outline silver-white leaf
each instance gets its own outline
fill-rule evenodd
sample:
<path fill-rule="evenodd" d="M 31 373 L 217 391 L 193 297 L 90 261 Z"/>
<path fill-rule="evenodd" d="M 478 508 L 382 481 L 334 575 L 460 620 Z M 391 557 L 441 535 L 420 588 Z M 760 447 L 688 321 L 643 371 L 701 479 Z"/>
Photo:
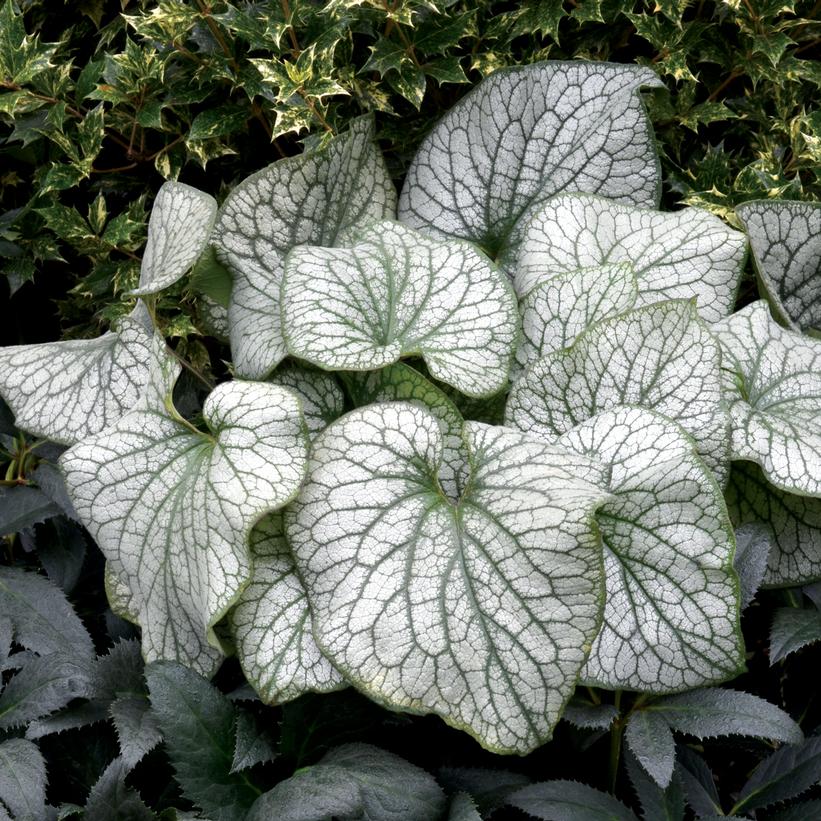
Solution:
<path fill-rule="evenodd" d="M 213 197 L 193 187 L 174 181 L 166 181 L 157 193 L 149 219 L 147 243 L 142 260 L 139 287 L 132 291 L 130 295 L 141 296 L 158 293 L 178 281 L 195 263 L 208 242 L 217 212 L 217 202 Z"/>
<path fill-rule="evenodd" d="M 287 362 L 273 373 L 269 381 L 292 390 L 300 397 L 302 410 L 310 435 L 313 437 L 344 412 L 345 398 L 338 380 L 333 374 L 303 366 L 294 362 Z"/>
<path fill-rule="evenodd" d="M 717 321 L 732 312 L 746 256 L 746 238 L 709 212 L 695 208 L 665 212 L 618 202 L 598 196 L 568 193 L 554 197 L 531 211 L 523 218 L 500 265 L 513 274 L 516 291 L 522 298 L 539 284 L 561 273 L 587 268 L 625 263 L 632 267 L 638 286 L 637 306 L 663 300 L 695 298 L 701 316 L 708 322 Z"/>
<path fill-rule="evenodd" d="M 795 330 L 821 329 L 821 204 L 813 202 L 759 200 L 744 203 L 736 208 L 736 213 L 747 231 L 760 284 L 776 316 Z"/>
<path fill-rule="evenodd" d="M 676 423 L 645 409 L 624 407 L 597 414 L 560 438 L 557 444 L 598 460 L 606 470 L 606 488 L 613 496 L 596 512 L 604 548 L 606 596 L 603 624 L 581 677 L 585 682 L 601 687 L 660 693 L 677 691 L 727 680 L 744 670 L 744 648 L 739 625 L 739 583 L 732 564 L 735 542 L 720 488 L 696 452 L 694 443 Z"/>
<path fill-rule="evenodd" d="M 134 311 L 120 320 L 116 328 L 95 339 L 65 341 L 0 348 L 0 393 L 14 413 L 17 426 L 35 435 L 68 445 L 101 432 L 142 402 L 156 399 L 156 392 L 146 390 L 154 371 L 162 371 L 165 388 L 170 391 L 180 371 L 161 336 L 154 331 L 145 308 L 139 302 Z"/>
<path fill-rule="evenodd" d="M 314 442 L 306 485 L 286 512 L 287 533 L 311 606 L 317 643 L 336 667 L 359 689 L 394 709 L 437 714 L 497 752 L 526 753 L 547 740 L 575 683 L 588 649 L 599 628 L 602 589 L 601 554 L 592 513 L 609 495 L 580 477 L 596 471 L 593 461 L 512 431 L 475 422 L 464 423 L 472 470 L 468 489 L 456 505 L 439 488 L 437 476 L 443 457 L 443 435 L 437 418 L 416 405 L 395 402 L 356 409 L 328 427 Z"/>
<path fill-rule="evenodd" d="M 382 158 L 373 140 L 374 126 L 369 118 L 361 118 L 353 121 L 348 131 L 330 142 L 325 148 L 280 160 L 253 174 L 233 189 L 220 209 L 215 227 L 214 240 L 218 258 L 233 274 L 233 285 L 229 310 L 230 342 L 236 373 L 246 378 L 261 379 L 268 375 L 287 354 L 280 325 L 280 288 L 285 254 L 298 244 L 334 245 L 342 232 L 356 222 L 395 217 L 396 193 Z"/>
<path fill-rule="evenodd" d="M 69 491 L 78 514 L 109 561 L 108 581 L 119 591 L 125 585 L 131 596 L 118 595 L 118 606 L 139 616 L 145 660 L 168 659 L 177 661 L 211 675 L 222 656 L 212 628 L 232 606 L 252 574 L 248 538 L 252 525 L 264 514 L 283 506 L 295 495 L 304 475 L 307 455 L 306 432 L 296 395 L 276 385 L 236 381 L 218 385 L 206 399 L 202 412 L 210 432 L 199 432 L 169 411 L 138 410 L 126 415 L 104 432 L 75 445 L 60 458 Z"/>
<path fill-rule="evenodd" d="M 570 271 L 559 274 L 536 286 L 521 298 L 519 306 L 522 318 L 522 339 L 516 353 L 516 363 L 519 369 L 525 368 L 537 359 L 555 351 L 571 346 L 582 332 L 595 321 L 620 314 L 634 307 L 638 292 L 635 273 L 628 264 L 620 263 Z"/>
<path fill-rule="evenodd" d="M 293 249 L 286 258 L 282 295 L 283 332 L 290 354 L 324 368 L 335 370 L 376 370 L 411 355 L 422 355 L 432 375 L 470 396 L 489 396 L 505 388 L 518 334 L 519 321 L 514 294 L 506 278 L 492 262 L 465 241 L 432 239 L 397 222 L 383 221 L 358 231 L 351 247 L 335 248 L 302 245 Z"/>
<path fill-rule="evenodd" d="M 601 62 L 555 61 L 498 70 L 454 105 L 426 138 L 411 163 L 400 198 L 399 217 L 404 222 L 429 233 L 467 238 L 494 254 L 503 248 L 518 219 L 530 206 L 564 190 L 591 192 L 629 203 L 655 206 L 660 194 L 660 172 L 652 131 L 638 90 L 642 87 L 661 87 L 660 78 L 649 68 Z"/>
<path fill-rule="evenodd" d="M 695 439 L 701 456 L 722 482 L 726 475 L 728 452 L 728 416 L 722 400 L 719 344 L 699 318 L 693 303 L 676 300 L 654 304 L 593 324 L 577 340 L 571 348 L 550 354 L 534 362 L 511 389 L 506 409 L 506 424 L 551 441 L 602 410 L 625 404 L 653 410 L 677 422 Z"/>
<path fill-rule="evenodd" d="M 230 616 L 230 625 L 236 644 L 238 658 L 248 681 L 264 702 L 274 704 L 291 700 L 306 692 L 328 692 L 345 686 L 344 679 L 321 653 L 312 635 L 312 619 L 304 587 L 297 574 L 292 555 L 284 533 L 282 512 L 276 512 L 262 519 L 251 532 L 250 543 L 253 560 L 253 573 L 250 583 L 242 592 Z"/>
<path fill-rule="evenodd" d="M 749 305 L 712 327 L 722 345 L 724 384 L 731 417 L 732 458 L 756 462 L 771 483 L 789 493 L 821 497 L 821 341 L 783 328 L 773 320 L 766 302 L 762 300 Z"/>

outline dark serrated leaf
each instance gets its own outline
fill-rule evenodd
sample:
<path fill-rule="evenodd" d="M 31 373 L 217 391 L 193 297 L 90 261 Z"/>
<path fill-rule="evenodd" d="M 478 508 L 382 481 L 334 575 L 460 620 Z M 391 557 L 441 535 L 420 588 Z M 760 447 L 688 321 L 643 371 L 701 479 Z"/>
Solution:
<path fill-rule="evenodd" d="M 38 488 L 26 486 L 15 486 L 8 488 L 0 488 L 0 535 L 15 533 L 24 529 L 30 527 L 62 512 L 59 506 L 42 491 Z"/>
<path fill-rule="evenodd" d="M 104 704 L 93 701 L 89 701 L 70 706 L 53 715 L 33 721 L 27 725 L 25 737 L 30 740 L 35 740 L 50 735 L 91 725 L 108 720 L 108 713 Z"/>
<path fill-rule="evenodd" d="M 688 803 L 699 817 L 717 814 L 721 814 L 722 810 L 720 801 L 713 776 L 704 759 L 686 745 L 678 744 L 676 751 L 676 775 L 680 778 L 686 798 Z"/>
<path fill-rule="evenodd" d="M 149 752 L 161 742 L 162 738 L 156 715 L 151 709 L 147 698 L 131 697 L 121 697 L 112 702 L 109 708 L 109 712 L 115 727 L 122 758 L 126 767 L 130 770 Z"/>
<path fill-rule="evenodd" d="M 738 800 L 731 813 L 745 813 L 796 797 L 810 788 L 821 780 L 821 737 L 811 737 L 799 744 L 784 746 L 762 761 L 756 768 L 742 789 Z"/>
<path fill-rule="evenodd" d="M 77 514 L 68 495 L 63 475 L 57 467 L 49 462 L 44 461 L 39 463 L 29 478 L 35 482 L 43 493 L 56 504 L 67 517 L 75 521 L 79 521 Z"/>
<path fill-rule="evenodd" d="M 86 555 L 86 537 L 81 527 L 62 516 L 58 516 L 38 528 L 38 536 L 36 542 L 37 555 L 50 579 L 67 594 L 71 593 L 79 580 Z"/>
<path fill-rule="evenodd" d="M 138 793 L 124 782 L 129 769 L 119 757 L 110 763 L 89 793 L 84 812 L 84 821 L 154 821 L 157 817 L 145 804 Z"/>
<path fill-rule="evenodd" d="M 775 611 L 770 633 L 770 665 L 775 664 L 795 652 L 808 645 L 821 640 L 821 612 L 815 609 L 781 608 Z"/>
<path fill-rule="evenodd" d="M 645 821 L 684 821 L 685 808 L 684 791 L 680 780 L 677 775 L 673 776 L 666 788 L 661 788 L 640 763 L 632 753 L 628 751 L 626 758 L 627 769 L 630 780 L 641 804 L 642 814 Z"/>
<path fill-rule="evenodd" d="M 646 710 L 639 710 L 632 713 L 626 727 L 625 736 L 626 744 L 645 771 L 662 790 L 667 788 L 672 777 L 675 760 L 675 741 L 664 717 Z"/>
<path fill-rule="evenodd" d="M 90 660 L 93 656 L 93 646 L 90 636 L 62 592 L 52 583 L 37 573 L 9 567 L 0 567 L 0 611 L 10 618 L 14 627 L 16 641 L 23 646 L 43 655 L 59 651 Z"/>
<path fill-rule="evenodd" d="M 574 781 L 564 780 L 556 780 L 533 784 L 511 793 L 507 798 L 507 804 L 522 810 L 543 821 L 637 821 L 636 815 L 612 795 Z"/>
<path fill-rule="evenodd" d="M 8 683 L 0 696 L 0 729 L 19 727 L 64 707 L 74 698 L 88 696 L 91 690 L 89 666 L 87 660 L 56 653 L 45 656 L 37 656 L 24 663 Z"/>
<path fill-rule="evenodd" d="M 169 662 L 157 662 L 145 668 L 152 708 L 164 737 L 168 753 L 184 795 L 216 821 L 242 821 L 258 794 L 243 775 L 231 773 L 235 744 L 234 710 L 229 701 L 205 679 L 182 666 Z"/>
<path fill-rule="evenodd" d="M 99 656 L 95 661 L 93 672 L 94 696 L 98 699 L 112 701 L 120 697 L 145 697 L 147 690 L 143 675 L 144 663 L 141 653 L 139 640 L 134 639 L 122 639 L 115 642 L 106 655 Z"/>
<path fill-rule="evenodd" d="M 256 765 L 273 761 L 276 756 L 274 749 L 274 742 L 270 733 L 253 712 L 237 707 L 236 712 L 236 742 L 231 772 L 238 772 Z"/>
<path fill-rule="evenodd" d="M 31 742 L 23 739 L 10 739 L 0 743 L 0 809 L 4 803 L 15 818 L 30 821 L 41 821 L 45 816 L 46 769 L 43 757 L 37 746 Z"/>

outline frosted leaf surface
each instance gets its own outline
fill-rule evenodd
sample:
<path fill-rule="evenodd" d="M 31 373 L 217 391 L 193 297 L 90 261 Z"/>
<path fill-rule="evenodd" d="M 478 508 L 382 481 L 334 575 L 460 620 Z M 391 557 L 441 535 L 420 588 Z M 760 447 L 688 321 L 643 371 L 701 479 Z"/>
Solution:
<path fill-rule="evenodd" d="M 217 202 L 213 197 L 193 187 L 173 181 L 167 181 L 160 189 L 156 196 L 149 221 L 147 242 L 142 261 L 139 285 L 131 294 L 141 296 L 158 293 L 178 281 L 195 263 L 208 242 L 217 212 Z"/>
<path fill-rule="evenodd" d="M 556 61 L 497 70 L 449 110 L 423 142 L 410 165 L 400 199 L 399 216 L 402 221 L 425 232 L 470 239 L 494 254 L 503 247 L 517 220 L 528 207 L 564 190 L 585 191 L 639 205 L 657 206 L 660 190 L 659 165 L 651 127 L 638 91 L 640 87 L 661 87 L 661 81 L 651 69 L 603 62 Z"/>
<path fill-rule="evenodd" d="M 615 264 L 570 271 L 559 274 L 536 286 L 520 300 L 520 311 L 522 318 L 522 339 L 516 354 L 516 365 L 523 369 L 540 357 L 572 345 L 578 336 L 595 321 L 620 314 L 634 307 L 637 296 L 636 276 L 628 264 Z"/>
<path fill-rule="evenodd" d="M 268 381 L 293 390 L 301 399 L 302 410 L 310 435 L 314 436 L 344 412 L 344 394 L 336 377 L 332 374 L 303 366 L 293 362 L 288 362 L 277 369 Z"/>
<path fill-rule="evenodd" d="M 506 424 L 551 441 L 600 411 L 620 405 L 634 405 L 656 411 L 679 423 L 696 441 L 700 455 L 722 480 L 726 474 L 728 442 L 728 417 L 722 402 L 719 344 L 700 320 L 692 302 L 669 301 L 639 308 L 617 317 L 599 321 L 582 334 L 571 348 L 550 354 L 535 362 L 512 387 L 506 410 Z"/>
<path fill-rule="evenodd" d="M 722 367 L 727 401 L 730 409 L 732 453 L 733 459 L 753 461 L 760 465 L 768 480 L 781 489 L 791 493 L 821 497 L 821 341 L 784 329 L 772 319 L 766 301 L 759 300 L 712 327 L 723 349 Z"/>
<path fill-rule="evenodd" d="M 466 484 L 469 471 L 469 459 L 466 445 L 462 435 L 464 420 L 456 406 L 446 394 L 412 367 L 403 363 L 397 363 L 379 370 L 365 373 L 344 373 L 342 377 L 354 405 L 361 406 L 377 402 L 401 401 L 415 404 L 428 410 L 439 422 L 442 433 L 442 461 L 438 476 L 441 487 L 448 497 L 456 501 Z"/>
<path fill-rule="evenodd" d="M 329 370 L 374 370 L 396 362 L 401 356 L 422 355 L 432 375 L 470 396 L 490 396 L 505 387 L 518 333 L 518 316 L 515 297 L 504 273 L 467 242 L 429 238 L 397 222 L 383 221 L 360 230 L 352 247 L 338 248 L 299 246 L 287 256 L 282 294 L 283 331 L 290 354 Z"/>
<path fill-rule="evenodd" d="M 776 316 L 790 325 L 794 330 L 821 329 L 821 205 L 815 202 L 769 201 L 749 201 L 736 208 L 736 213 L 748 232 L 753 258 L 760 282 Z"/>
<path fill-rule="evenodd" d="M 395 216 L 396 193 L 382 158 L 373 140 L 374 128 L 371 119 L 361 118 L 352 122 L 349 130 L 329 143 L 325 148 L 280 160 L 252 175 L 235 187 L 226 199 L 217 217 L 214 240 L 218 258 L 233 274 L 229 316 L 231 349 L 237 373 L 243 377 L 259 379 L 270 373 L 287 353 L 280 325 L 280 290 L 285 254 L 298 244 L 334 245 L 340 233 L 355 223 Z"/>
<path fill-rule="evenodd" d="M 232 606 L 252 573 L 247 537 L 254 523 L 265 513 L 283 506 L 295 495 L 304 475 L 306 460 L 306 433 L 296 396 L 281 386 L 236 381 L 218 385 L 207 398 L 202 413 L 211 433 L 197 432 L 169 411 L 137 410 L 128 414 L 103 433 L 75 445 L 60 458 L 69 492 L 78 514 L 109 561 L 108 579 L 118 591 L 125 584 L 132 595 L 118 603 L 126 611 L 138 610 L 145 660 L 167 659 L 178 661 L 205 674 L 212 674 L 221 657 L 212 628 Z"/>
<path fill-rule="evenodd" d="M 762 522 L 769 532 L 771 544 L 766 571 L 762 583 L 765 587 L 790 587 L 821 579 L 821 499 L 787 493 L 776 488 L 768 482 L 758 465 L 750 462 L 737 462 L 733 464 L 726 495 L 727 503 L 733 523 L 737 526 L 751 522 Z"/>
<path fill-rule="evenodd" d="M 180 371 L 160 335 L 154 331 L 145 308 L 139 302 L 134 311 L 120 320 L 117 328 L 95 339 L 62 341 L 0 348 L 0 393 L 14 413 L 17 426 L 35 435 L 68 445 L 98 433 L 111 425 L 144 400 L 152 369 L 161 369 L 164 376 L 164 388 L 170 391 Z"/>
<path fill-rule="evenodd" d="M 732 563 L 735 544 L 729 519 L 719 486 L 696 452 L 694 444 L 678 424 L 641 408 L 621 408 L 600 413 L 561 437 L 557 444 L 600 461 L 608 473 L 605 487 L 613 496 L 596 513 L 604 547 L 606 598 L 603 624 L 581 676 L 595 686 L 661 693 L 681 690 L 726 680 L 743 669 L 743 646 L 739 630 L 739 585 Z"/>
<path fill-rule="evenodd" d="M 230 624 L 237 647 L 237 655 L 246 677 L 264 702 L 273 704 L 288 701 L 308 691 L 327 692 L 345 686 L 342 677 L 320 652 L 312 635 L 312 620 L 304 588 L 296 572 L 293 559 L 283 529 L 282 513 L 276 512 L 262 519 L 251 532 L 250 543 L 253 560 L 253 573 L 250 584 L 243 591 L 230 616 Z"/>
<path fill-rule="evenodd" d="M 708 322 L 717 321 L 732 312 L 746 255 L 746 238 L 706 210 L 687 208 L 674 212 L 663 212 L 616 202 L 602 197 L 582 194 L 562 194 L 551 199 L 524 217 L 500 266 L 513 273 L 516 292 L 523 297 L 540 283 L 566 271 L 625 263 L 632 265 L 638 285 L 638 305 L 678 298 L 695 298 L 701 315 Z"/>
<path fill-rule="evenodd" d="M 443 437 L 438 421 L 429 411 L 406 403 L 387 403 L 356 409 L 328 427 L 314 443 L 307 482 L 286 513 L 286 531 L 310 601 L 317 643 L 348 680 L 376 700 L 395 709 L 441 715 L 450 725 L 466 730 L 491 751 L 525 753 L 549 739 L 600 624 L 602 585 L 601 554 L 592 513 L 608 495 L 579 476 L 596 472 L 592 461 L 510 430 L 474 422 L 464 423 L 472 470 L 468 488 L 456 506 L 440 491 L 436 477 L 442 461 Z"/>

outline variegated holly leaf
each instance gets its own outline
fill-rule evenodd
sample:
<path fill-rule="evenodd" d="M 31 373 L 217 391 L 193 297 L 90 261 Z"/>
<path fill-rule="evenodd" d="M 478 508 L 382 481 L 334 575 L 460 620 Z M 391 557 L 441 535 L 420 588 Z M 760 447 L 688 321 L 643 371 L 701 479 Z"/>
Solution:
<path fill-rule="evenodd" d="M 344 412 L 345 399 L 340 385 L 335 375 L 322 371 L 306 367 L 294 362 L 288 362 L 276 370 L 269 381 L 292 390 L 300 397 L 302 410 L 310 435 L 313 437 Z"/>
<path fill-rule="evenodd" d="M 503 248 L 519 217 L 532 205 L 564 190 L 586 191 L 633 204 L 656 206 L 660 194 L 659 165 L 651 129 L 638 89 L 662 86 L 658 76 L 648 68 L 602 62 L 554 62 L 512 67 L 495 72 L 449 110 L 423 142 L 409 168 L 398 208 L 401 221 L 430 233 L 460 237 L 474 241 L 494 256 Z"/>
<path fill-rule="evenodd" d="M 280 316 L 280 288 L 285 254 L 298 244 L 334 245 L 340 233 L 357 222 L 395 216 L 396 193 L 381 156 L 373 140 L 373 120 L 362 118 L 352 122 L 349 130 L 321 149 L 277 161 L 243 181 L 227 197 L 218 214 L 213 240 L 219 259 L 233 275 L 229 316 L 231 348 L 237 375 L 258 380 L 271 372 L 287 353 L 281 331 Z"/>
<path fill-rule="evenodd" d="M 571 348 L 552 353 L 535 362 L 513 386 L 506 407 L 506 424 L 551 441 L 603 410 L 619 405 L 633 405 L 653 410 L 677 422 L 695 439 L 700 455 L 723 482 L 726 475 L 728 452 L 728 417 L 722 401 L 719 344 L 698 317 L 694 303 L 676 300 L 652 304 L 594 324 L 580 336 Z"/>
<path fill-rule="evenodd" d="M 446 394 L 412 367 L 403 363 L 398 363 L 379 370 L 365 373 L 350 372 L 342 374 L 342 379 L 353 402 L 358 407 L 377 402 L 406 401 L 426 409 L 438 419 L 442 433 L 443 456 L 438 476 L 441 487 L 450 499 L 457 501 L 467 481 L 469 462 L 465 441 L 462 436 L 464 420 L 458 409 Z"/>
<path fill-rule="evenodd" d="M 284 505 L 294 496 L 302 480 L 307 457 L 306 432 L 295 394 L 276 385 L 236 381 L 218 385 L 206 399 L 202 412 L 209 431 L 199 431 L 177 415 L 169 401 L 167 410 L 141 409 L 126 415 L 102 434 L 86 439 L 60 457 L 69 492 L 79 515 L 109 561 L 109 581 L 114 580 L 119 608 L 134 613 L 141 627 L 145 660 L 174 659 L 205 673 L 212 673 L 222 656 L 212 628 L 232 606 L 252 574 L 247 535 L 260 516 Z M 131 595 L 121 595 L 124 585 Z"/>
<path fill-rule="evenodd" d="M 331 248 L 304 245 L 294 248 L 286 258 L 282 297 L 283 332 L 290 354 L 326 369 L 368 371 L 397 362 L 403 356 L 422 355 L 432 375 L 470 396 L 489 396 L 505 387 L 517 338 L 519 322 L 514 294 L 504 275 L 487 258 L 464 241 L 431 239 L 397 222 L 383 221 L 358 231 L 351 247 Z"/>
<path fill-rule="evenodd" d="M 604 621 L 581 677 L 595 686 L 659 693 L 676 691 L 727 680 L 744 670 L 744 648 L 739 626 L 739 583 L 733 567 L 734 541 L 732 528 L 719 485 L 696 452 L 695 444 L 679 425 L 649 410 L 625 407 L 599 413 L 559 438 L 558 444 L 599 461 L 606 471 L 606 488 L 613 496 L 596 514 L 603 541 L 606 590 Z"/>
<path fill-rule="evenodd" d="M 74 340 L 0 348 L 0 393 L 14 413 L 17 425 L 35 435 L 68 445 L 98 433 L 113 424 L 124 414 L 146 399 L 146 390 L 152 371 L 159 367 L 164 375 L 164 387 L 170 391 L 180 371 L 160 335 L 154 331 L 150 318 L 143 305 L 139 302 L 134 311 L 120 320 L 115 330 L 91 340 Z M 155 392 L 148 392 L 148 397 L 155 398 Z"/>
<path fill-rule="evenodd" d="M 733 464 L 726 495 L 727 502 L 731 518 L 736 526 L 758 522 L 763 523 L 769 533 L 771 545 L 762 585 L 766 587 L 790 587 L 821 579 L 821 499 L 786 493 L 776 488 L 767 480 L 759 467 L 754 463 L 744 461 Z"/>
<path fill-rule="evenodd" d="M 308 691 L 328 692 L 345 686 L 344 679 L 319 650 L 312 634 L 312 619 L 303 585 L 296 572 L 293 558 L 284 533 L 282 513 L 277 512 L 262 519 L 251 532 L 250 541 L 253 563 L 253 573 L 250 584 L 243 591 L 230 616 L 231 630 L 236 642 L 237 655 L 247 679 L 265 703 L 284 703 Z"/>
<path fill-rule="evenodd" d="M 776 316 L 795 330 L 821 329 L 821 204 L 813 202 L 759 200 L 744 203 L 736 208 L 736 214 L 748 232 L 759 283 Z"/>
<path fill-rule="evenodd" d="M 569 271 L 559 274 L 536 286 L 519 301 L 522 320 L 522 340 L 516 353 L 516 365 L 523 369 L 540 357 L 572 345 L 580 334 L 595 321 L 620 314 L 634 307 L 638 293 L 636 276 L 630 264 L 617 263 Z"/>
<path fill-rule="evenodd" d="M 156 196 L 149 221 L 147 242 L 142 261 L 139 285 L 131 294 L 141 296 L 158 293 L 176 282 L 194 265 L 208 242 L 217 212 L 217 202 L 213 197 L 193 187 L 173 181 L 167 181 L 160 189 Z"/>
<path fill-rule="evenodd" d="M 547 740 L 572 689 L 600 623 L 602 584 L 601 555 L 592 513 L 609 495 L 578 476 L 596 471 L 593 461 L 506 429 L 468 421 L 464 434 L 471 462 L 469 486 L 456 505 L 442 493 L 437 477 L 443 458 L 443 435 L 438 421 L 428 410 L 406 403 L 387 403 L 356 409 L 328 427 L 314 442 L 307 483 L 286 513 L 286 530 L 311 605 L 317 642 L 334 665 L 361 690 L 391 708 L 439 715 L 493 751 L 525 753 Z"/>
<path fill-rule="evenodd" d="M 638 287 L 637 305 L 678 298 L 695 298 L 701 315 L 708 322 L 717 321 L 732 312 L 746 256 L 746 237 L 708 212 L 693 207 L 668 213 L 618 202 L 602 197 L 583 194 L 561 194 L 531 210 L 522 220 L 500 265 L 512 273 L 517 294 L 524 296 L 541 283 L 561 273 L 592 267 L 628 263 L 634 271 Z"/>
<path fill-rule="evenodd" d="M 770 482 L 786 492 L 821 497 L 821 342 L 783 328 L 772 319 L 766 302 L 762 300 L 749 305 L 712 327 L 722 346 L 725 391 L 730 408 L 732 453 L 734 459 L 752 461 L 759 465 Z"/>

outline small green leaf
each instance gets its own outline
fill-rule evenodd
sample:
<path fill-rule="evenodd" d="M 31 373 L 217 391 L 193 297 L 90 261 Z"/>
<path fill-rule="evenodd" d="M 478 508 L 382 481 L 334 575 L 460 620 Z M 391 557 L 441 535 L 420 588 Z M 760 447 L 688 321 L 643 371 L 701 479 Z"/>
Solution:
<path fill-rule="evenodd" d="M 422 356 L 433 376 L 474 397 L 494 395 L 505 386 L 517 336 L 518 317 L 514 295 L 502 272 L 466 242 L 433 240 L 396 222 L 384 221 L 356 231 L 349 248 L 298 246 L 286 258 L 282 294 L 283 333 L 290 354 L 328 370 L 376 370 L 408 356 Z"/>
<path fill-rule="evenodd" d="M 234 710 L 229 701 L 207 681 L 192 671 L 170 662 L 157 662 L 148 666 L 146 672 L 152 708 L 164 737 L 166 747 L 184 796 L 217 821 L 243 821 L 260 792 L 241 774 L 232 773 L 235 739 Z"/>
<path fill-rule="evenodd" d="M 466 793 L 458 793 L 451 799 L 447 821 L 482 821 L 482 818 L 470 795 Z"/>
<path fill-rule="evenodd" d="M 113 701 L 108 709 L 116 732 L 123 763 L 128 770 L 134 767 L 153 749 L 161 742 L 162 736 L 155 713 L 151 711 L 147 698 L 134 696 L 121 696 Z"/>
<path fill-rule="evenodd" d="M 90 791 L 83 814 L 84 821 L 111 821 L 111 819 L 127 819 L 127 821 L 156 821 L 157 817 L 145 804 L 137 792 L 126 785 L 125 779 L 130 769 L 123 759 L 117 758 L 108 765 Z"/>
<path fill-rule="evenodd" d="M 330 751 L 316 765 L 302 769 L 259 798 L 248 815 L 247 821 L 320 821 L 332 817 L 345 821 L 368 819 L 383 821 L 428 821 L 440 817 L 445 808 L 445 795 L 432 777 L 426 772 L 391 753 L 366 744 L 348 744 Z"/>
<path fill-rule="evenodd" d="M 157 293 L 178 281 L 199 258 L 208 241 L 216 216 L 217 204 L 213 197 L 190 186 L 170 181 L 163 184 L 156 196 L 149 221 L 147 242 L 142 261 L 139 287 L 129 293 L 133 296 L 143 296 Z"/>
<path fill-rule="evenodd" d="M 232 284 L 232 277 L 228 269 L 221 264 L 212 245 L 207 245 L 194 265 L 191 272 L 191 286 L 194 291 L 208 297 L 226 310 L 230 303 Z"/>
<path fill-rule="evenodd" d="M 241 708 L 235 708 L 236 740 L 231 772 L 235 773 L 250 768 L 258 764 L 272 762 L 276 756 L 273 739 L 268 731 L 254 714 Z"/>
<path fill-rule="evenodd" d="M 806 646 L 821 640 L 821 612 L 814 609 L 782 608 L 776 610 L 770 632 L 770 665 L 774 664 Z"/>

